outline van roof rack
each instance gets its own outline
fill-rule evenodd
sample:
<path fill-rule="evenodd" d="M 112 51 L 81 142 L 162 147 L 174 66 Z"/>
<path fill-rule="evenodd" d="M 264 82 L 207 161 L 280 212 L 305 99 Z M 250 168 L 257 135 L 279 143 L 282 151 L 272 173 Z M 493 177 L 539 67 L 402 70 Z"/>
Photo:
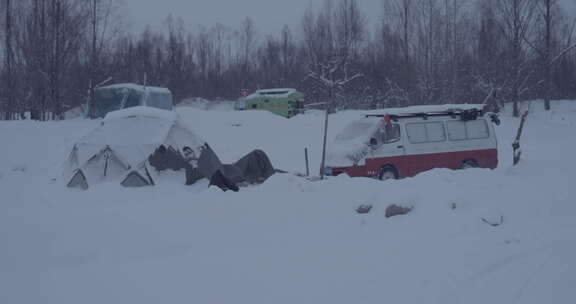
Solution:
<path fill-rule="evenodd" d="M 429 117 L 448 116 L 455 118 L 458 116 L 460 116 L 462 120 L 474 120 L 485 115 L 485 109 L 473 108 L 471 109 L 452 109 L 440 111 L 414 112 L 399 113 L 395 111 L 396 113 L 369 114 L 365 114 L 365 118 L 376 117 L 386 117 L 386 116 L 395 121 L 399 119 L 406 118 L 413 118 L 420 117 L 425 120 Z"/>

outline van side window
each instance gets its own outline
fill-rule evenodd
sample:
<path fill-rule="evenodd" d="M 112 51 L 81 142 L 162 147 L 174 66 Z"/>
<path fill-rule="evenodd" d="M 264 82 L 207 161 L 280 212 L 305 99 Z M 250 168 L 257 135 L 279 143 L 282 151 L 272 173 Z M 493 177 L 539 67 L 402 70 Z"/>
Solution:
<path fill-rule="evenodd" d="M 487 124 L 485 120 L 481 119 L 482 120 L 475 120 L 467 121 L 466 124 L 468 139 L 482 139 L 487 138 L 490 136 Z"/>
<path fill-rule="evenodd" d="M 380 126 L 376 132 L 375 137 L 376 138 L 379 145 L 391 143 L 396 142 L 400 140 L 400 128 L 399 124 L 393 124 L 389 126 L 385 125 Z"/>
<path fill-rule="evenodd" d="M 427 137 L 427 141 L 430 142 L 439 142 L 444 141 L 446 140 L 446 136 L 443 122 L 433 122 L 429 123 L 426 123 Z"/>
<path fill-rule="evenodd" d="M 467 139 L 466 124 L 464 121 L 458 120 L 454 120 L 456 121 L 447 121 L 447 124 L 448 136 L 451 141 L 466 140 Z"/>
<path fill-rule="evenodd" d="M 449 139 L 453 141 L 488 138 L 490 136 L 488 127 L 486 121 L 483 119 L 476 119 L 478 120 L 462 121 L 447 121 L 447 126 Z"/>
<path fill-rule="evenodd" d="M 410 142 L 415 144 L 419 143 L 436 142 L 446 141 L 446 136 L 443 124 L 443 122 L 426 122 L 424 123 L 410 123 L 406 125 L 406 129 L 408 138 Z"/>
<path fill-rule="evenodd" d="M 427 141 L 426 134 L 426 127 L 424 123 L 414 123 L 412 124 L 407 124 L 406 127 L 407 134 L 408 138 L 411 143 L 423 143 Z"/>

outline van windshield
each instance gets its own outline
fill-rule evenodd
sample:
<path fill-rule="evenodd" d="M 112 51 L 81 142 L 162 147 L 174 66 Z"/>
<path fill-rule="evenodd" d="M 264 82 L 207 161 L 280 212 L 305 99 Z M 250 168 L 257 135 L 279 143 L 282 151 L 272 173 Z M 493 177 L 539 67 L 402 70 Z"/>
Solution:
<path fill-rule="evenodd" d="M 364 120 L 360 120 L 353 122 L 343 129 L 336 137 L 336 141 L 348 141 L 362 137 L 366 137 L 370 136 L 374 129 L 377 121 L 366 119 Z"/>
<path fill-rule="evenodd" d="M 97 89 L 94 93 L 94 99 L 91 103 L 90 116 L 93 118 L 103 117 L 109 112 L 114 111 L 120 109 L 125 96 L 129 91 L 124 89 L 113 88 L 109 89 Z"/>
<path fill-rule="evenodd" d="M 94 91 L 94 100 L 90 103 L 89 116 L 92 118 L 99 118 L 104 117 L 107 113 L 118 110 L 122 108 L 127 108 L 141 105 L 144 97 L 144 94 L 140 91 L 128 88 L 101 88 Z"/>

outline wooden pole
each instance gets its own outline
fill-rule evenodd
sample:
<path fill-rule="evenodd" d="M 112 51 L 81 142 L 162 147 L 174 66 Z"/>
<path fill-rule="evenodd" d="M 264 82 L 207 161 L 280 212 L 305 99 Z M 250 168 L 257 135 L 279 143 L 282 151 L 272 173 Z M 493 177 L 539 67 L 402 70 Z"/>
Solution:
<path fill-rule="evenodd" d="M 518 129 L 516 137 L 512 145 L 513 149 L 513 165 L 515 166 L 519 163 L 521 156 L 522 152 L 520 148 L 520 140 L 524 126 L 526 120 L 529 112 L 525 111 L 521 119 L 520 125 Z"/>

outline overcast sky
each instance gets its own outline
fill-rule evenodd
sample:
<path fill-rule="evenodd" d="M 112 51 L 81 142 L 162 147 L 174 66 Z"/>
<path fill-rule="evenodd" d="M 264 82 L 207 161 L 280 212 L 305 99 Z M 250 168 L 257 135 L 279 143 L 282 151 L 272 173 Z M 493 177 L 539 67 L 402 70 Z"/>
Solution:
<path fill-rule="evenodd" d="M 284 24 L 289 25 L 294 31 L 298 31 L 305 9 L 311 5 L 315 7 L 320 6 L 324 0 L 125 0 L 125 8 L 128 12 L 128 17 L 126 21 L 134 31 L 140 31 L 147 25 L 157 28 L 161 27 L 169 14 L 182 18 L 187 26 L 202 25 L 211 25 L 218 22 L 236 28 L 247 17 L 252 18 L 261 34 L 274 34 L 280 31 Z M 366 15 L 374 24 L 382 11 L 382 0 L 361 0 L 360 2 Z M 564 5 L 563 9 L 573 16 L 576 16 L 576 0 L 562 0 Z"/>
<path fill-rule="evenodd" d="M 155 28 L 162 25 L 167 16 L 171 13 L 176 17 L 181 17 L 187 25 L 211 25 L 217 22 L 237 28 L 246 17 L 251 17 L 260 33 L 269 34 L 279 32 L 286 23 L 294 30 L 299 29 L 303 14 L 309 6 L 320 6 L 324 0 L 124 0 L 129 13 L 128 21 L 134 30 L 140 30 L 148 24 Z M 380 14 L 382 0 L 361 0 L 363 10 L 369 18 L 376 19 Z"/>

